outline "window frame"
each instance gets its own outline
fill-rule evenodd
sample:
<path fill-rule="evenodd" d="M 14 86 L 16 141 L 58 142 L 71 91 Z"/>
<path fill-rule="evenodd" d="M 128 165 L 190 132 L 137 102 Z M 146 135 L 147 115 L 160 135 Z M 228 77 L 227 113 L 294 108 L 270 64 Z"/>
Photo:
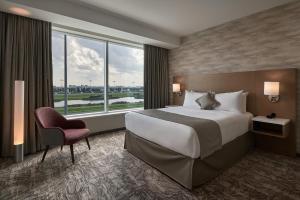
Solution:
<path fill-rule="evenodd" d="M 64 111 L 63 115 L 67 117 L 88 116 L 101 115 L 105 115 L 109 113 L 125 113 L 132 110 L 141 110 L 145 108 L 143 107 L 132 108 L 128 109 L 114 110 L 109 111 L 109 97 L 108 99 L 109 93 L 109 44 L 114 44 L 132 48 L 144 50 L 143 44 L 136 43 L 127 41 L 118 40 L 114 38 L 105 37 L 83 32 L 75 31 L 53 26 L 52 28 L 52 32 L 57 32 L 63 34 L 64 44 Z M 68 74 L 67 51 L 67 36 L 79 37 L 80 38 L 92 40 L 105 43 L 104 77 L 104 111 L 94 112 L 79 113 L 73 114 L 68 114 Z"/>

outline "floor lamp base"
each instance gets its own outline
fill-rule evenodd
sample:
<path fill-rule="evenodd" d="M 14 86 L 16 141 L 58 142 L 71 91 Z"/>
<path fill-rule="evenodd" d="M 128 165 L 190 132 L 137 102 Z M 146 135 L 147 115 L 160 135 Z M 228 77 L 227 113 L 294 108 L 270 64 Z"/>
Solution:
<path fill-rule="evenodd" d="M 20 145 L 14 145 L 15 147 L 15 162 L 22 162 L 24 158 L 23 144 L 18 144 Z"/>

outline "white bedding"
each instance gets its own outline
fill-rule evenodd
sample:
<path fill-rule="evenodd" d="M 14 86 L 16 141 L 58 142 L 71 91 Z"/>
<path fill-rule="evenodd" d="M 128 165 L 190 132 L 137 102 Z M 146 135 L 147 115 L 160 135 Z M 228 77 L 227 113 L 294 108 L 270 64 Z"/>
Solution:
<path fill-rule="evenodd" d="M 130 112 L 125 115 L 125 123 L 128 130 L 145 139 L 181 154 L 194 158 L 198 158 L 200 155 L 200 146 L 197 134 L 194 129 L 188 126 L 143 115 L 135 112 Z M 251 119 L 253 117 L 251 113 L 240 113 L 217 110 L 204 110 L 179 106 L 177 107 L 172 107 L 160 109 L 164 111 L 193 117 L 213 120 L 219 124 L 222 137 L 222 145 L 223 145 L 233 140 L 237 137 L 244 134 L 249 130 Z"/>

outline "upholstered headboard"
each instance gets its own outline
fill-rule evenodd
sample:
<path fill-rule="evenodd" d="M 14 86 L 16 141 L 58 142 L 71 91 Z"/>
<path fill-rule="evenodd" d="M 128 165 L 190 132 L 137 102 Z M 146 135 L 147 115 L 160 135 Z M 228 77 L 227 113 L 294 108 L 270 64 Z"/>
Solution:
<path fill-rule="evenodd" d="M 286 150 L 288 155 L 296 152 L 296 139 L 295 134 L 296 112 L 296 93 L 297 71 L 293 68 L 286 69 L 279 69 L 255 71 L 239 72 L 215 74 L 196 74 L 177 76 L 173 78 L 173 83 L 180 83 L 182 91 L 186 90 L 203 91 L 207 91 L 211 90 L 218 93 L 242 90 L 250 92 L 247 101 L 247 111 L 252 113 L 255 115 L 266 115 L 275 112 L 278 117 L 288 118 L 292 120 L 292 134 L 287 138 L 287 142 L 293 146 Z M 269 102 L 267 97 L 263 93 L 265 81 L 280 81 L 280 100 L 276 103 Z M 181 96 L 173 95 L 173 103 L 177 105 L 182 105 L 184 98 L 184 94 Z M 281 145 L 282 141 L 277 143 L 275 138 L 274 148 L 286 148 L 287 144 L 285 146 Z"/>

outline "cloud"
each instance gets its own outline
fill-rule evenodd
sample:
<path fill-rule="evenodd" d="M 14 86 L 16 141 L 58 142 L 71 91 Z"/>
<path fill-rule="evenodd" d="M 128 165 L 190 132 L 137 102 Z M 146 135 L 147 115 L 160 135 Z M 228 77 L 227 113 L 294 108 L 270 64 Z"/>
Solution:
<path fill-rule="evenodd" d="M 68 37 L 68 43 L 67 47 L 68 53 L 68 84 L 77 85 L 89 85 L 91 79 L 92 85 L 104 85 L 104 56 L 99 52 L 94 49 L 90 48 L 86 45 L 83 45 L 85 39 L 73 37 Z"/>
<path fill-rule="evenodd" d="M 122 85 L 127 86 L 143 86 L 143 72 L 144 54 L 143 50 L 126 46 L 115 44 L 110 44 L 109 47 L 109 84 L 114 86 L 118 86 Z"/>
<path fill-rule="evenodd" d="M 110 44 L 109 47 L 109 63 L 111 67 L 115 68 L 116 71 L 120 73 L 129 73 L 142 72 L 143 70 L 144 57 L 144 53 L 142 49 L 139 49 L 121 45 L 115 44 Z"/>
<path fill-rule="evenodd" d="M 63 86 L 64 74 L 64 41 L 63 34 L 61 34 L 57 32 L 53 32 L 52 37 L 52 50 L 53 76 L 53 84 L 56 86 Z"/>
<path fill-rule="evenodd" d="M 104 84 L 105 42 L 79 37 L 67 36 L 68 70 L 68 85 L 89 85 L 91 80 L 94 86 L 104 86 Z M 143 55 L 143 50 L 126 46 L 110 43 L 109 44 L 109 82 L 111 86 L 114 81 L 115 85 L 129 86 L 132 85 L 137 86 L 143 85 L 143 64 L 144 60 Z M 60 34 L 53 34 L 53 51 L 54 85 L 61 85 L 61 80 L 63 77 L 64 67 L 63 38 Z"/>

